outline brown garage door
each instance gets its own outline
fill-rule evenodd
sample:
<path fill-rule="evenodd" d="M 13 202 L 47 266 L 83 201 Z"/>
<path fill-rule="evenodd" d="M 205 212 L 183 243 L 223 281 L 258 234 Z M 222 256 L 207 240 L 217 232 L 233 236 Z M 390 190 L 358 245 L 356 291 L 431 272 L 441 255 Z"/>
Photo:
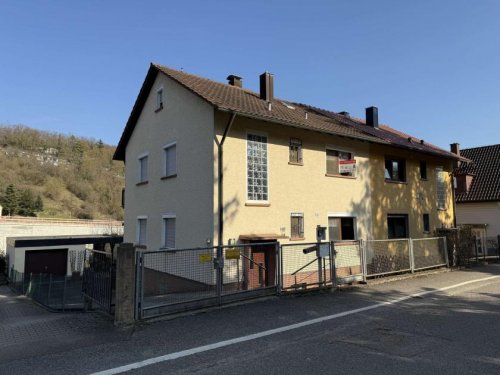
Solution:
<path fill-rule="evenodd" d="M 31 273 L 35 274 L 44 273 L 63 276 L 66 275 L 67 269 L 67 263 L 68 249 L 58 249 L 54 250 L 34 250 L 26 251 L 25 256 L 25 274 L 29 275 Z"/>

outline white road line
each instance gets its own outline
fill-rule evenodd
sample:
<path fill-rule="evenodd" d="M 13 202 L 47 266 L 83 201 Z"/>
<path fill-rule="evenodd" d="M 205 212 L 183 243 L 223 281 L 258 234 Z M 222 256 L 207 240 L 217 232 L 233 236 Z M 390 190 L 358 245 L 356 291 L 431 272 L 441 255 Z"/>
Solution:
<path fill-rule="evenodd" d="M 118 367 L 91 374 L 94 375 L 111 375 L 125 372 L 151 365 L 176 359 L 232 345 L 257 339 L 288 331 L 335 319 L 399 303 L 409 299 L 448 290 L 475 283 L 491 280 L 500 277 L 500 276 L 493 276 L 484 278 L 473 280 L 433 290 L 421 292 L 401 297 L 391 300 L 360 308 L 301 322 L 244 336 L 239 337 L 185 350 L 164 355 Z"/>

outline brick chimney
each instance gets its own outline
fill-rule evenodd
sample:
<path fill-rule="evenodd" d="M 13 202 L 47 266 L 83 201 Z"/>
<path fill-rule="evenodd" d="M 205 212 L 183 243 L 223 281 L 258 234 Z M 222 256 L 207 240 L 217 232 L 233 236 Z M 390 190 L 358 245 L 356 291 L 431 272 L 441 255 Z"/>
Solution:
<path fill-rule="evenodd" d="M 366 108 L 366 125 L 371 126 L 369 127 L 377 128 L 379 127 L 378 114 L 378 108 L 373 106 Z"/>
<path fill-rule="evenodd" d="M 269 102 L 273 101 L 274 97 L 274 91 L 273 76 L 270 72 L 266 72 L 260 75 L 260 98 L 268 102 Z"/>
<path fill-rule="evenodd" d="M 450 145 L 450 151 L 458 156 L 460 156 L 460 144 L 458 143 L 453 143 L 451 144 Z M 460 162 L 458 160 L 454 160 L 453 163 L 453 167 L 454 169 L 459 167 L 460 166 Z"/>
<path fill-rule="evenodd" d="M 227 79 L 229 85 L 237 87 L 242 88 L 242 77 L 236 75 L 230 74 L 232 75 L 228 75 Z"/>

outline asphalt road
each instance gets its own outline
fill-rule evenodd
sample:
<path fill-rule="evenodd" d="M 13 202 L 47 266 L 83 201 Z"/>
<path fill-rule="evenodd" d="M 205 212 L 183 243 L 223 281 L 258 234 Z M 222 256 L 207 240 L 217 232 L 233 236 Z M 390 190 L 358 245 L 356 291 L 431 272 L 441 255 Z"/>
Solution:
<path fill-rule="evenodd" d="M 134 374 L 182 374 L 186 373 L 209 374 L 302 374 L 306 373 L 325 374 L 345 373 L 362 374 L 500 374 L 500 265 L 489 265 L 465 271 L 439 273 L 402 280 L 346 289 L 341 291 L 269 299 L 140 325 L 125 329 L 114 328 L 96 315 L 97 326 L 91 325 L 86 317 L 86 330 L 64 331 L 50 337 L 44 346 L 41 340 L 12 347 L 0 348 L 0 374 L 87 374 L 103 371 L 108 374 L 117 372 L 123 366 Z M 79 318 L 71 315 L 77 325 Z"/>

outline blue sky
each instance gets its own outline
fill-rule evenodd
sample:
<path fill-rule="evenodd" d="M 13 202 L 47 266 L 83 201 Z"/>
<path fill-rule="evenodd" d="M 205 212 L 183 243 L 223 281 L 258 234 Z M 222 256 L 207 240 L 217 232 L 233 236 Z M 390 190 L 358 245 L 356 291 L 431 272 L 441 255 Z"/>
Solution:
<path fill-rule="evenodd" d="M 33 1 L 1 0 L 0 8 L 0 124 L 21 124 L 40 129 L 100 139 L 110 144 L 117 144 L 151 61 L 223 82 L 229 73 L 244 76 L 244 87 L 257 90 L 258 75 L 266 70 L 275 74 L 275 96 L 296 101 L 336 111 L 349 111 L 353 116 L 364 117 L 364 107 L 378 105 L 380 121 L 447 149 L 452 142 L 459 142 L 463 148 L 500 143 L 500 0 L 411 1 L 219 1 Z"/>

